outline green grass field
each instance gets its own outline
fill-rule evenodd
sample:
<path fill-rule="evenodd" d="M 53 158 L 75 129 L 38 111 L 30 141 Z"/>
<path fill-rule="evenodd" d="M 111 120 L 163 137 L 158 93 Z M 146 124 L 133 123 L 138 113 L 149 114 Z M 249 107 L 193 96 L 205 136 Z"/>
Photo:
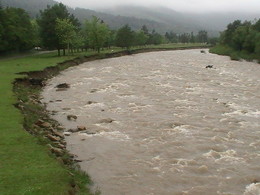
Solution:
<path fill-rule="evenodd" d="M 57 161 L 50 153 L 46 145 L 39 144 L 39 139 L 31 135 L 23 129 L 24 117 L 18 109 L 13 106 L 18 101 L 13 91 L 13 83 L 16 78 L 23 77 L 22 75 L 18 75 L 19 72 L 38 71 L 50 66 L 54 66 L 58 63 L 81 56 L 94 54 L 93 52 L 83 53 L 78 53 L 71 56 L 57 57 L 56 52 L 46 54 L 36 55 L 19 58 L 0 59 L 0 195 L 59 195 L 68 194 L 72 178 L 71 174 L 68 169 Z M 152 48 L 175 48 L 182 47 L 203 46 L 200 44 L 174 44 L 170 45 L 166 45 L 156 46 Z M 86 189 L 83 188 L 79 194 L 89 194 Z M 85 178 L 79 178 L 78 180 L 84 184 L 86 183 Z M 107 53 L 112 52 L 112 49 L 102 51 L 102 53 Z M 115 49 L 114 47 L 113 52 L 120 51 L 120 49 Z M 81 177 L 80 175 L 72 176 L 74 177 Z"/>

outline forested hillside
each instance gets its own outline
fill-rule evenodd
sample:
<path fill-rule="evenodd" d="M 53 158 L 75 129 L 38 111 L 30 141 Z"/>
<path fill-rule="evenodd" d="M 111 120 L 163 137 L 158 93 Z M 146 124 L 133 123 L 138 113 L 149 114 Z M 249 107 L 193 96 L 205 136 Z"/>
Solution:
<path fill-rule="evenodd" d="M 134 12 L 132 8 L 128 8 L 132 13 L 132 15 L 126 15 L 122 14 L 119 10 L 117 10 L 118 14 L 111 12 L 113 14 L 95 11 L 87 9 L 79 8 L 73 9 L 68 7 L 68 11 L 74 15 L 82 22 L 86 19 L 91 19 L 92 16 L 95 16 L 101 19 L 112 29 L 119 29 L 123 25 L 127 24 L 134 30 L 139 30 L 145 24 L 149 31 L 151 31 L 154 29 L 159 33 L 164 34 L 168 32 L 172 31 L 176 33 L 198 32 L 200 30 L 204 30 L 213 31 L 201 25 L 182 14 L 169 9 L 161 10 L 152 10 L 141 8 L 139 8 Z M 21 8 L 27 11 L 31 17 L 36 17 L 39 13 L 40 10 L 44 10 L 48 5 L 53 5 L 58 3 L 52 0 L 0 0 L 1 4 L 5 7 L 7 6 Z M 139 14 L 134 14 L 138 12 L 143 12 L 148 17 L 138 17 Z M 215 35 L 217 33 L 215 30 Z"/>

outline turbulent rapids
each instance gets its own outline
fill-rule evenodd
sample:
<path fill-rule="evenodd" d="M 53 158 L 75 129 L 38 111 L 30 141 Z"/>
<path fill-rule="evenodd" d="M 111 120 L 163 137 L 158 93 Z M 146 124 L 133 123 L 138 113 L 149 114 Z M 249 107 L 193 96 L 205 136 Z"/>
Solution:
<path fill-rule="evenodd" d="M 80 167 L 91 176 L 95 184 L 92 190 L 100 190 L 102 195 L 176 195 L 180 194 L 197 195 L 260 195 L 260 71 L 260 67 L 257 63 L 232 61 L 227 57 L 202 52 L 193 50 L 154 52 L 88 62 L 77 67 L 69 68 L 58 76 L 50 80 L 42 95 L 48 110 L 54 113 L 53 118 L 61 123 L 67 130 L 76 128 L 83 125 L 87 130 L 66 134 L 67 147 L 70 152 L 76 155 L 80 161 Z M 57 90 L 56 85 L 67 82 L 71 86 L 66 90 Z M 67 120 L 68 115 L 78 116 L 76 120 Z"/>

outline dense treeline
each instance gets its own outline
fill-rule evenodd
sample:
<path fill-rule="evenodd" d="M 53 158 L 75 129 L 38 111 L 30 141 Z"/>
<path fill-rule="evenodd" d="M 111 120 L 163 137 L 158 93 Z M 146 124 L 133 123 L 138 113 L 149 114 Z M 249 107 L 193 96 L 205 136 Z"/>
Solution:
<path fill-rule="evenodd" d="M 155 31 L 149 32 L 148 28 L 144 25 L 139 31 L 133 31 L 127 24 L 116 31 L 109 28 L 103 21 L 98 18 L 93 16 L 91 20 L 85 20 L 84 24 L 80 24 L 79 20 L 69 13 L 66 6 L 60 3 L 52 6 L 47 6 L 46 10 L 40 11 L 39 16 L 36 20 L 32 20 L 24 10 L 19 8 L 0 8 L 0 53 L 4 53 L 13 51 L 18 52 L 29 50 L 35 47 L 39 47 L 50 50 L 57 49 L 60 56 L 62 50 L 64 56 L 66 51 L 73 52 L 76 50 L 93 49 L 100 52 L 102 48 L 107 47 L 116 46 L 128 49 L 133 46 L 156 45 L 164 43 L 178 43 L 201 42 L 208 42 L 208 36 L 206 31 L 200 31 L 196 36 L 192 33 L 177 34 L 172 32 L 167 33 L 163 36 Z"/>
<path fill-rule="evenodd" d="M 228 23 L 227 29 L 223 32 L 222 33 L 220 37 L 219 45 L 212 49 L 211 51 L 215 53 L 232 56 L 231 57 L 232 59 L 236 59 L 237 60 L 241 58 L 247 59 L 249 60 L 254 59 L 258 59 L 260 62 L 260 19 L 258 19 L 253 22 L 249 22 L 249 21 L 242 22 L 239 20 L 237 20 L 229 24 Z"/>
<path fill-rule="evenodd" d="M 0 7 L 0 53 L 14 51 L 24 51 L 32 48 L 34 44 L 35 37 L 33 32 L 33 26 L 29 16 L 23 9 L 17 8 L 8 8 L 4 9 Z"/>

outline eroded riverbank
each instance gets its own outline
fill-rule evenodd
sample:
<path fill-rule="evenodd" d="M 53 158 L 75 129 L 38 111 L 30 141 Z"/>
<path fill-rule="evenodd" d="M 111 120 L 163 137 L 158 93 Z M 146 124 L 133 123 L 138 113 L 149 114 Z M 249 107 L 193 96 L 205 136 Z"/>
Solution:
<path fill-rule="evenodd" d="M 67 137 L 68 149 L 79 157 L 81 168 L 89 173 L 98 187 L 104 195 L 131 194 L 204 194 L 210 191 L 214 194 L 243 194 L 246 190 L 246 186 L 250 185 L 257 190 L 257 184 L 260 180 L 259 175 L 259 113 L 260 107 L 259 80 L 260 74 L 259 65 L 255 63 L 230 61 L 228 57 L 200 53 L 200 50 L 156 52 L 88 62 L 65 71 L 60 75 L 50 80 L 43 93 L 48 110 L 57 112 L 53 117 L 61 123 L 68 129 L 73 129 L 79 126 L 87 126 L 86 132 L 74 133 Z M 71 87 L 65 91 L 57 91 L 56 85 L 65 82 L 69 83 Z M 66 120 L 69 114 L 78 116 L 76 121 Z M 213 65 L 213 69 L 205 69 L 206 65 Z"/>

